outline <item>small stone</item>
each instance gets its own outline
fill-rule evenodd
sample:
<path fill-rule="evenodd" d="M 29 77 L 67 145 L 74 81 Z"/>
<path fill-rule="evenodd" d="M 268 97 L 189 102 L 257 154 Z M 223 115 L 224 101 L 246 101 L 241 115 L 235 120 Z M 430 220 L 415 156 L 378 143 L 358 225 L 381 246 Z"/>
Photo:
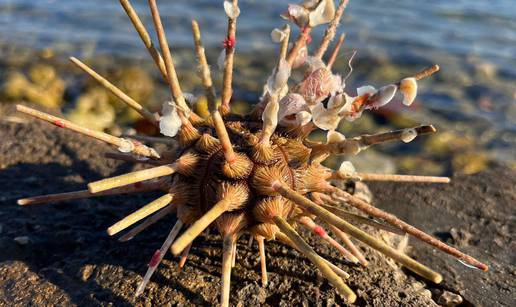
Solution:
<path fill-rule="evenodd" d="M 462 303 L 463 302 L 463 298 L 459 295 L 448 291 L 444 291 L 440 297 L 438 299 L 437 303 L 441 305 L 442 306 L 449 307 L 453 307 L 458 305 Z"/>
<path fill-rule="evenodd" d="M 27 236 L 19 236 L 14 238 L 14 241 L 20 245 L 24 245 L 28 244 L 29 240 L 29 237 Z"/>
<path fill-rule="evenodd" d="M 84 266 L 80 269 L 79 276 L 80 277 L 82 281 L 87 281 L 91 276 L 96 266 L 88 264 Z"/>

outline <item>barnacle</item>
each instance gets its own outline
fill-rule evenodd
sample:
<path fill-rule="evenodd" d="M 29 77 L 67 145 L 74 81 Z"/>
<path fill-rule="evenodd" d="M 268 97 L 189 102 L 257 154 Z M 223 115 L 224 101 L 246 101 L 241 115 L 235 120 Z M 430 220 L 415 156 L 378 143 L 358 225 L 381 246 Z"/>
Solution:
<path fill-rule="evenodd" d="M 244 234 L 254 237 L 259 245 L 263 284 L 267 283 L 265 240 L 280 240 L 301 252 L 312 262 L 347 301 L 353 302 L 357 297 L 344 281 L 348 274 L 316 253 L 296 231 L 297 226 L 307 227 L 342 253 L 344 259 L 367 266 L 367 261 L 349 238 L 356 239 L 390 257 L 418 275 L 437 283 L 442 280 L 441 275 L 353 225 L 359 223 L 410 234 L 442 250 L 479 269 L 488 270 L 486 265 L 412 226 L 331 184 L 332 180 L 381 180 L 446 183 L 450 179 L 443 177 L 415 176 L 360 173 L 346 160 L 336 172 L 320 164 L 331 155 L 354 155 L 374 144 L 399 140 L 407 143 L 419 135 L 436 132 L 435 128 L 429 125 L 370 135 L 347 138 L 334 130 L 342 119 L 355 120 L 366 110 L 384 106 L 400 91 L 407 106 L 413 101 L 417 90 L 416 81 L 427 77 L 439 69 L 435 65 L 397 83 L 386 85 L 377 90 L 370 86 L 358 88 L 356 97 L 347 91 L 341 77 L 330 69 L 343 40 L 342 35 L 330 57 L 331 64 L 323 62 L 322 58 L 336 33 L 336 29 L 348 1 L 341 0 L 335 9 L 333 1 L 308 1 L 290 7 L 286 17 L 302 28 L 298 37 L 289 49 L 290 29 L 288 25 L 272 33 L 273 40 L 281 45 L 276 67 L 267 80 L 262 98 L 248 116 L 237 116 L 230 113 L 232 87 L 233 55 L 235 51 L 236 20 L 240 13 L 237 0 L 223 2 L 228 20 L 228 33 L 225 39 L 222 62 L 223 69 L 222 104 L 217 106 L 217 95 L 205 55 L 197 22 L 191 22 L 200 75 L 210 113 L 207 118 L 202 118 L 191 110 L 181 89 L 155 0 L 148 0 L 161 51 L 155 48 L 146 29 L 128 0 L 120 0 L 158 68 L 170 87 L 171 100 L 164 103 L 161 116 L 152 113 L 76 58 L 70 58 L 74 63 L 150 122 L 158 127 L 166 137 L 157 140 L 170 144 L 175 139 L 180 146 L 161 153 L 133 139 L 125 139 L 85 128 L 60 118 L 23 106 L 17 106 L 18 111 L 115 146 L 123 154 L 110 154 L 111 158 L 150 164 L 150 168 L 90 183 L 87 190 L 19 199 L 18 204 L 24 205 L 151 190 L 162 190 L 165 194 L 108 228 L 109 235 L 114 235 L 142 221 L 121 237 L 120 241 L 127 241 L 168 214 L 176 213 L 178 219 L 162 246 L 151 257 L 148 270 L 135 293 L 140 295 L 168 249 L 175 255 L 181 255 L 180 267 L 184 264 L 193 240 L 213 224 L 223 237 L 221 306 L 229 305 L 230 276 L 239 237 Z M 299 56 L 306 47 L 312 26 L 328 23 L 321 43 L 312 56 Z M 305 78 L 296 84 L 288 85 L 291 71 L 304 63 Z M 309 134 L 317 128 L 327 130 L 327 143 L 308 141 Z M 345 248 L 320 226 L 320 222 L 326 223 L 335 234 L 344 241 Z M 352 206 L 377 219 L 373 220 L 346 211 Z"/>

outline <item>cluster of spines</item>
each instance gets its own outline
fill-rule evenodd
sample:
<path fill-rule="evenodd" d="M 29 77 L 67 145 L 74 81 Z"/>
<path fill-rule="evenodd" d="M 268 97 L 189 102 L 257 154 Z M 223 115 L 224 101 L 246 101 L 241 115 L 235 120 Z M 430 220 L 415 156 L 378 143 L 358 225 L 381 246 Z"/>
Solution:
<path fill-rule="evenodd" d="M 262 128 L 253 133 L 245 124 L 224 122 L 224 115 L 229 117 L 233 63 L 238 5 L 236 0 L 226 1 L 228 18 L 228 33 L 224 43 L 225 52 L 222 105 L 217 107 L 215 91 L 201 41 L 198 23 L 192 22 L 196 52 L 200 67 L 202 83 L 208 99 L 210 115 L 208 119 L 203 119 L 190 110 L 182 93 L 155 0 L 148 0 L 161 51 L 155 48 L 146 29 L 128 0 L 120 1 L 164 78 L 170 86 L 171 93 L 181 124 L 177 139 L 183 149 L 179 158 L 175 160 L 167 153 L 158 154 L 155 150 L 137 141 L 118 137 L 79 126 L 60 118 L 22 106 L 17 107 L 19 111 L 46 121 L 115 146 L 125 154 L 111 154 L 115 158 L 158 165 L 152 168 L 94 182 L 88 185 L 88 190 L 27 198 L 17 201 L 22 205 L 43 203 L 106 195 L 154 190 L 162 190 L 167 193 L 108 228 L 108 234 L 113 235 L 146 218 L 143 222 L 121 237 L 121 241 L 129 240 L 149 226 L 170 213 L 176 212 L 178 219 L 161 248 L 155 252 L 149 264 L 149 268 L 136 293 L 142 292 L 169 247 L 175 255 L 181 254 L 180 267 L 184 265 L 193 240 L 214 221 L 223 238 L 222 287 L 221 304 L 227 306 L 229 302 L 229 283 L 236 252 L 236 241 L 243 232 L 250 232 L 257 240 L 260 254 L 263 284 L 267 284 L 264 239 L 278 239 L 298 250 L 309 258 L 348 301 L 353 302 L 356 296 L 343 281 L 348 275 L 344 271 L 320 256 L 308 245 L 291 225 L 296 224 L 302 225 L 339 250 L 347 260 L 367 265 L 365 258 L 351 240 L 350 236 L 385 254 L 421 276 L 438 283 L 442 276 L 347 222 L 365 223 L 384 230 L 408 233 L 482 270 L 487 270 L 487 266 L 391 215 L 330 184 L 329 180 L 389 180 L 403 182 L 448 182 L 449 178 L 437 177 L 354 173 L 350 176 L 340 171 L 329 170 L 318 164 L 331 154 L 355 154 L 373 144 L 406 138 L 406 130 L 401 130 L 324 143 L 309 142 L 304 138 L 317 127 L 310 123 L 303 126 L 285 129 L 285 137 L 276 133 L 279 93 L 274 90 L 267 93 L 267 104 L 257 106 L 250 115 L 250 119 L 264 114 Z M 272 87 L 279 90 L 287 82 L 277 76 L 280 65 L 293 65 L 300 50 L 306 46 L 311 27 L 304 27 L 288 51 L 289 27 L 283 29 L 286 36 L 281 42 L 279 60 L 273 79 L 277 84 Z M 154 125 L 159 126 L 160 119 L 93 70 L 75 58 L 70 58 L 74 63 Z M 314 56 L 321 60 L 333 38 L 347 1 L 341 0 Z M 372 221 L 334 206 L 344 203 L 354 207 L 379 220 Z M 421 126 L 410 130 L 409 137 L 435 132 L 434 126 Z M 329 235 L 314 219 L 323 220 L 344 243 L 345 248 Z M 327 62 L 327 68 L 332 66 L 345 36 L 341 36 Z M 415 75 L 417 81 L 439 70 L 436 65 Z M 207 162 L 216 164 L 215 174 L 206 174 Z M 284 163 L 275 163 L 285 157 L 285 151 L 289 156 Z M 231 137 L 241 139 L 232 145 Z M 179 236 L 181 229 L 186 225 L 190 226 Z M 402 81 L 395 85 L 402 88 Z"/>

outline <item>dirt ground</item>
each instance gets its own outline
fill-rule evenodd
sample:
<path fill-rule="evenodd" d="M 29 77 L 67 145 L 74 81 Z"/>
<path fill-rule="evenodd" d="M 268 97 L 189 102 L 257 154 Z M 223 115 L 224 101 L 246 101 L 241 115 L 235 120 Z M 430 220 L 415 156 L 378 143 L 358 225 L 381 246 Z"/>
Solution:
<path fill-rule="evenodd" d="M 87 140 L 74 134 L 41 122 L 15 123 L 10 109 L 1 108 L 0 120 L 0 306 L 50 305 L 71 306 L 107 306 L 216 305 L 219 297 L 221 238 L 213 232 L 196 240 L 185 268 L 180 273 L 177 269 L 177 259 L 168 254 L 154 275 L 143 295 L 135 299 L 134 292 L 152 254 L 162 243 L 174 222 L 174 216 L 164 219 L 127 243 L 121 243 L 106 234 L 105 229 L 122 217 L 160 195 L 155 193 L 115 196 L 73 201 L 50 205 L 18 206 L 15 199 L 27 196 L 84 189 L 86 183 L 111 175 L 121 174 L 135 169 L 132 165 L 102 158 L 102 153 L 111 150 L 108 146 Z M 463 306 L 515 306 L 516 247 L 514 242 L 516 195 L 516 173 L 498 166 L 490 171 L 471 176 L 456 176 L 450 185 L 370 183 L 375 204 L 487 263 L 491 269 L 487 273 L 466 267 L 453 258 L 411 239 L 409 254 L 443 274 L 445 279 L 441 285 L 432 284 L 385 260 L 383 256 L 362 246 L 370 263 L 368 268 L 350 266 L 340 260 L 338 254 L 306 232 L 301 232 L 319 253 L 351 274 L 348 284 L 358 295 L 356 306 L 433 306 L 452 302 L 458 293 L 463 299 Z M 231 303 L 238 306 L 322 306 L 345 305 L 344 301 L 310 263 L 298 253 L 279 243 L 267 242 L 269 286 L 261 287 L 257 246 L 247 247 L 248 236 L 239 240 L 237 262 L 232 274 Z"/>

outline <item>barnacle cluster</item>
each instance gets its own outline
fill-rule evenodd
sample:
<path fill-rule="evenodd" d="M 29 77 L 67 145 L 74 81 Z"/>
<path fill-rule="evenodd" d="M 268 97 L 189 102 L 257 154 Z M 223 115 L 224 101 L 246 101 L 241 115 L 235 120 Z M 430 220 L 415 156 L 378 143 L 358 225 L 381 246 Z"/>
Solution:
<path fill-rule="evenodd" d="M 449 178 L 437 177 L 360 173 L 346 160 L 336 172 L 320 164 L 331 155 L 354 155 L 374 144 L 396 140 L 409 142 L 418 135 L 436 132 L 431 125 L 345 139 L 336 129 L 341 120 L 355 121 L 366 110 L 380 108 L 395 98 L 410 106 L 416 95 L 417 82 L 439 70 L 435 65 L 400 81 L 377 89 L 371 86 L 364 86 L 352 91 L 345 87 L 345 79 L 331 69 L 343 40 L 341 35 L 327 61 L 323 60 L 348 1 L 341 0 L 335 8 L 334 0 L 306 0 L 300 4 L 290 5 L 283 17 L 299 28 L 299 36 L 290 44 L 290 29 L 288 25 L 272 31 L 271 39 L 280 46 L 276 66 L 267 80 L 261 99 L 247 116 L 238 116 L 230 112 L 233 59 L 236 43 L 236 22 L 240 12 L 237 0 L 225 0 L 223 5 L 228 21 L 228 30 L 219 60 L 223 75 L 220 106 L 205 55 L 198 24 L 193 20 L 192 26 L 200 78 L 208 101 L 210 114 L 206 119 L 195 114 L 181 89 L 155 0 L 148 0 L 160 49 L 155 48 L 149 34 L 128 0 L 119 0 L 171 90 L 171 100 L 164 103 L 161 114 L 153 114 L 75 57 L 71 61 L 95 79 L 160 130 L 165 137 L 139 139 L 170 143 L 176 139 L 179 146 L 160 153 L 132 138 L 121 138 L 79 126 L 60 118 L 19 105 L 19 111 L 113 145 L 122 153 L 110 153 L 109 157 L 137 163 L 146 163 L 154 167 L 87 184 L 88 190 L 20 199 L 19 204 L 24 205 L 151 190 L 162 190 L 165 194 L 109 227 L 108 234 L 114 235 L 138 223 L 119 239 L 127 241 L 168 214 L 175 213 L 178 219 L 164 243 L 151 258 L 147 272 L 136 292 L 140 295 L 169 247 L 173 255 L 181 255 L 180 266 L 184 265 L 192 242 L 208 227 L 215 226 L 223 238 L 221 305 L 228 306 L 231 274 L 239 237 L 247 233 L 259 243 L 263 285 L 267 283 L 265 241 L 278 239 L 296 249 L 310 260 L 347 301 L 353 302 L 357 296 L 346 284 L 347 273 L 315 252 L 296 231 L 297 226 L 308 227 L 322 239 L 340 251 L 346 261 L 368 265 L 366 260 L 350 238 L 360 241 L 386 255 L 423 277 L 437 283 L 442 280 L 441 275 L 353 225 L 366 223 L 378 228 L 408 233 L 482 270 L 487 270 L 487 266 L 391 215 L 331 184 L 331 180 L 379 180 L 436 182 L 447 183 Z M 308 50 L 311 29 L 319 25 L 327 25 L 322 41 L 312 53 Z M 307 138 L 316 129 L 327 131 L 327 142 L 314 142 Z M 344 247 L 328 234 L 318 223 L 325 223 L 344 243 Z M 300 82 L 290 81 L 292 70 L 298 70 L 304 74 Z M 374 220 L 346 211 L 348 207 L 356 207 Z"/>

